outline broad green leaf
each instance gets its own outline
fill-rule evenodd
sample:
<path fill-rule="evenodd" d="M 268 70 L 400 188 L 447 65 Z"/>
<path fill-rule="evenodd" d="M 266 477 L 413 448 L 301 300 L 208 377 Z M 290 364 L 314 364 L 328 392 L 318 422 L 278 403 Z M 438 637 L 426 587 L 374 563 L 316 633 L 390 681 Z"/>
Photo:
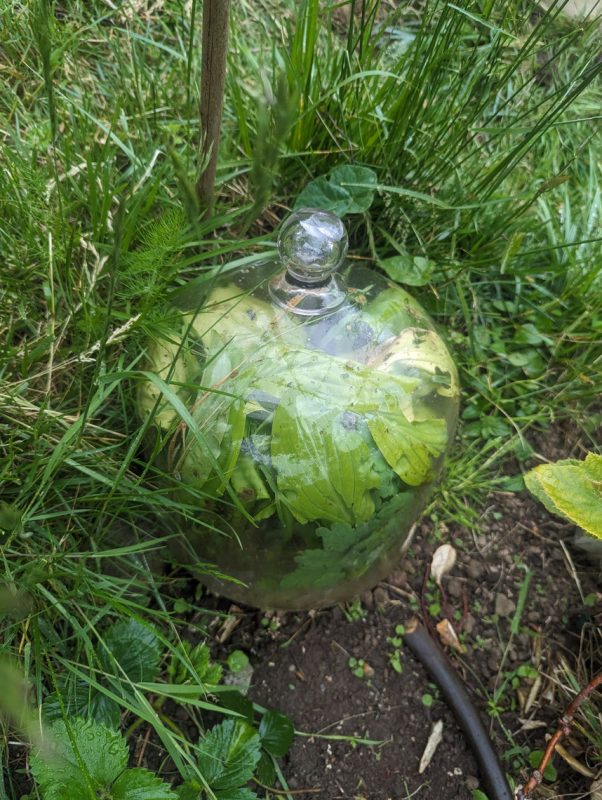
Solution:
<path fill-rule="evenodd" d="M 292 391 L 284 396 L 274 414 L 271 445 L 272 461 L 277 473 L 278 488 L 285 496 L 290 510 L 300 522 L 317 519 L 336 522 L 355 523 L 365 521 L 375 512 L 371 490 L 379 487 L 380 479 L 372 464 L 369 447 L 359 431 L 361 419 L 356 413 L 329 409 L 322 404 Z"/>
<path fill-rule="evenodd" d="M 265 750 L 273 756 L 278 757 L 283 757 L 288 751 L 292 743 L 294 736 L 294 727 L 290 719 L 285 715 L 275 710 L 270 710 L 264 714 L 259 727 L 259 735 L 262 741 L 262 745 Z"/>
<path fill-rule="evenodd" d="M 111 800 L 176 800 L 177 795 L 169 786 L 153 773 L 146 769 L 135 768 L 124 771 L 113 784 L 111 795 Z"/>
<path fill-rule="evenodd" d="M 104 644 L 99 655 L 105 669 L 108 673 L 120 676 L 122 670 L 132 682 L 144 682 L 153 681 L 157 673 L 161 656 L 161 644 L 153 628 L 148 625 L 144 625 L 133 619 L 128 619 L 113 624 L 106 632 L 104 636 Z M 114 664 L 115 660 L 120 668 Z"/>
<path fill-rule="evenodd" d="M 63 720 L 49 726 L 47 744 L 43 751 L 39 750 L 33 753 L 30 759 L 31 772 L 47 800 L 87 800 L 107 791 L 126 766 L 128 758 L 127 744 L 121 734 L 101 724 L 80 719 L 76 719 L 69 723 L 69 730 Z"/>
<path fill-rule="evenodd" d="M 384 406 L 380 413 L 372 415 L 368 421 L 369 430 L 386 461 L 407 485 L 416 486 L 432 479 L 433 459 L 441 455 L 447 445 L 447 428 L 444 419 L 433 419 L 409 422 L 399 410 L 398 400 L 389 394 L 384 400 Z"/>
<path fill-rule="evenodd" d="M 304 208 L 315 208 L 325 210 L 333 213 L 341 217 L 345 216 L 352 201 L 348 191 L 336 184 L 331 183 L 329 179 L 324 176 L 320 176 L 307 184 L 298 196 L 295 205 L 295 209 Z"/>
<path fill-rule="evenodd" d="M 48 722 L 63 719 L 64 715 L 71 719 L 79 717 L 92 720 L 117 729 L 120 723 L 121 711 L 119 705 L 112 699 L 83 681 L 70 678 L 59 682 L 59 689 L 48 696 L 43 703 L 44 716 Z"/>
<path fill-rule="evenodd" d="M 338 186 L 347 191 L 349 198 L 347 213 L 362 213 L 368 210 L 372 204 L 377 184 L 377 175 L 371 168 L 353 165 L 341 165 L 332 169 L 329 175 L 330 184 Z"/>
<path fill-rule="evenodd" d="M 542 502 L 549 511 L 563 516 L 593 536 L 602 539 L 602 455 L 590 453 L 584 461 L 569 460 L 551 464 L 539 465 L 524 476 L 527 487 L 536 498 Z"/>
<path fill-rule="evenodd" d="M 265 786 L 273 787 L 276 780 L 276 773 L 273 760 L 271 756 L 267 752 L 263 752 L 257 765 L 255 773 L 257 780 Z"/>
<path fill-rule="evenodd" d="M 256 731 L 246 722 L 227 720 L 210 729 L 198 745 L 198 763 L 203 776 L 214 792 L 223 793 L 238 789 L 251 779 L 261 753 L 261 741 Z"/>
<path fill-rule="evenodd" d="M 434 268 L 434 264 L 426 258 L 419 256 L 412 256 L 409 253 L 401 254 L 379 261 L 379 265 L 392 280 L 408 285 L 415 286 L 422 286 L 428 283 L 431 278 Z"/>
<path fill-rule="evenodd" d="M 308 183 L 298 196 L 294 208 L 317 208 L 329 211 L 340 216 L 355 213 L 362 213 L 368 210 L 372 204 L 377 183 L 377 177 L 374 171 L 365 167 L 349 165 L 342 165 L 332 169 L 328 176 L 321 176 Z"/>

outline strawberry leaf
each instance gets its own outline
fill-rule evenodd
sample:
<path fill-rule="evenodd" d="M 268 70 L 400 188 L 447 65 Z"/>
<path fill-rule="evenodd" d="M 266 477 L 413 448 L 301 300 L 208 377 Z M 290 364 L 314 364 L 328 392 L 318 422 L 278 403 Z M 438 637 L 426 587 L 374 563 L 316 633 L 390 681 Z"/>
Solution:
<path fill-rule="evenodd" d="M 166 783 L 148 770 L 140 768 L 135 768 L 124 771 L 115 782 L 112 788 L 112 800 L 174 800 L 177 796 Z"/>
<path fill-rule="evenodd" d="M 121 675 L 121 671 L 125 672 L 128 678 L 135 682 L 153 681 L 156 676 L 161 656 L 161 647 L 160 642 L 152 626 L 144 625 L 133 619 L 129 619 L 114 624 L 106 632 L 104 638 L 105 647 L 100 654 L 100 658 L 106 671 L 112 674 Z"/>

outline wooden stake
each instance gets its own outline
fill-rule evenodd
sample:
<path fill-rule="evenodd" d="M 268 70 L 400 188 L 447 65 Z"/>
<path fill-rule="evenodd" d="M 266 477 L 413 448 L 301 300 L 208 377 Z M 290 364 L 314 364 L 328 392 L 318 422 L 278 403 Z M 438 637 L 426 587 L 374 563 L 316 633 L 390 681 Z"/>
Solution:
<path fill-rule="evenodd" d="M 201 125 L 201 173 L 197 183 L 197 194 L 201 207 L 201 212 L 204 217 L 211 216 L 214 199 L 214 189 L 219 143 L 225 83 L 230 0 L 203 0 L 202 56 L 201 91 L 200 107 Z"/>

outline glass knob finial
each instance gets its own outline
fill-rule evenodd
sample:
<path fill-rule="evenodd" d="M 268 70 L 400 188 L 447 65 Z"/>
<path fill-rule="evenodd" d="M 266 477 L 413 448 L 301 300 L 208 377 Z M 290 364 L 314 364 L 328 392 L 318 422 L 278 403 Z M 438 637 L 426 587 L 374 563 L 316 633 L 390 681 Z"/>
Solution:
<path fill-rule="evenodd" d="M 289 216 L 282 225 L 278 239 L 278 250 L 289 277 L 305 285 L 314 285 L 326 281 L 341 265 L 346 255 L 348 242 L 346 229 L 340 218 L 329 212 L 317 209 L 303 208 Z"/>

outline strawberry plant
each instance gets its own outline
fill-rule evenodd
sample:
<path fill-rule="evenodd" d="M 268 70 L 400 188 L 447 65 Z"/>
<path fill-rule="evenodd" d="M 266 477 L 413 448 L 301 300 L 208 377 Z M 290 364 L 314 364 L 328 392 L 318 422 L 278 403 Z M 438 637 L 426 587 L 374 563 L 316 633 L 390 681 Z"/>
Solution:
<path fill-rule="evenodd" d="M 176 800 L 177 796 L 169 786 L 149 770 L 141 768 L 128 769 L 127 764 L 129 752 L 125 738 L 119 733 L 102 724 L 88 720 L 77 719 L 67 722 L 59 721 L 52 724 L 47 731 L 45 747 L 34 752 L 30 759 L 30 766 L 43 800 L 132 800 Z"/>

